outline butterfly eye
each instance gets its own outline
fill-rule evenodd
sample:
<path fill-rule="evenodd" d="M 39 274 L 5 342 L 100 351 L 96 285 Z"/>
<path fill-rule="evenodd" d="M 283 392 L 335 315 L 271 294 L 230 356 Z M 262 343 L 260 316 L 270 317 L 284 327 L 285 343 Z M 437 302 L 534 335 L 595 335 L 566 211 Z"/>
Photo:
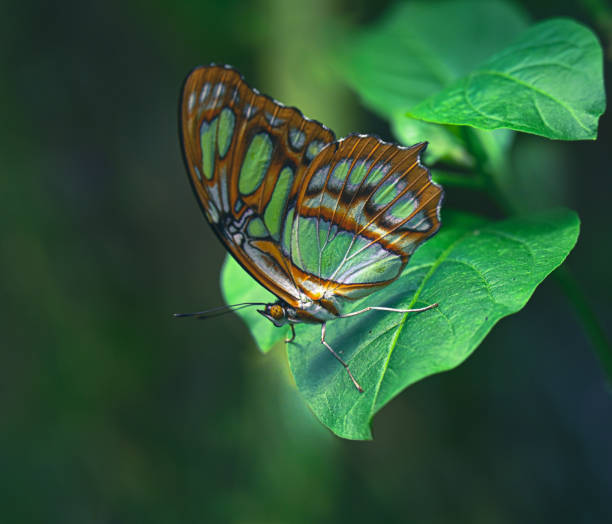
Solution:
<path fill-rule="evenodd" d="M 279 305 L 274 305 L 270 307 L 270 315 L 276 320 L 281 320 L 284 316 L 284 312 L 283 308 Z"/>

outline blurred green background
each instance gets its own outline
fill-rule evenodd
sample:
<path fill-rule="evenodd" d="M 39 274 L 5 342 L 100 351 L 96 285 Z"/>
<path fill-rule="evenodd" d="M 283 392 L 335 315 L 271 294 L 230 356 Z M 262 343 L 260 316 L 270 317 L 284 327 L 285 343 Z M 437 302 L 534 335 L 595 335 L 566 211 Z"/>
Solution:
<path fill-rule="evenodd" d="M 314 419 L 294 390 L 282 347 L 262 357 L 241 321 L 232 315 L 205 322 L 172 319 L 171 313 L 221 305 L 218 277 L 224 251 L 201 215 L 184 173 L 177 133 L 177 102 L 182 79 L 193 66 L 213 62 L 234 64 L 252 85 L 334 128 L 338 135 L 363 131 L 391 139 L 388 125 L 363 109 L 354 94 L 330 80 L 326 71 L 329 49 L 349 27 L 370 24 L 389 2 L 283 0 L 159 2 L 6 2 L 0 2 L 1 127 L 0 158 L 2 342 L 0 357 L 0 521 L 5 522 L 107 523 L 160 522 L 306 523 L 311 522 L 612 522 L 612 397 L 589 344 L 559 288 L 549 279 L 521 313 L 502 321 L 468 361 L 452 372 L 431 377 L 404 392 L 375 418 L 373 443 L 355 443 L 334 438 Z M 611 333 L 611 120 L 603 115 L 598 142 L 564 143 L 519 136 L 513 156 L 522 173 L 545 171 L 556 175 L 551 201 L 578 210 L 583 226 L 578 245 L 568 261 L 607 330 Z M 598 0 L 562 3 L 542 0 L 521 3 L 534 20 L 560 15 L 571 16 L 597 31 L 607 52 L 606 83 L 610 85 L 610 10 Z M 457 191 L 448 192 L 447 206 L 477 210 L 480 202 Z"/>

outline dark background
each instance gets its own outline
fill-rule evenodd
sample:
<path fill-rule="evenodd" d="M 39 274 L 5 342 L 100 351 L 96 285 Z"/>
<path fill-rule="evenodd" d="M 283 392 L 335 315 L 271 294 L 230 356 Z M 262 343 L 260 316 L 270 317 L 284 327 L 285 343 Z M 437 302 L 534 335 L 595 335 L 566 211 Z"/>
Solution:
<path fill-rule="evenodd" d="M 0 133 L 1 213 L 0 294 L 2 306 L 0 365 L 0 521 L 5 522 L 110 523 L 129 522 L 458 522 L 481 523 L 546 522 L 612 522 L 612 399 L 589 343 L 559 287 L 549 278 L 521 313 L 502 320 L 472 357 L 456 370 L 426 379 L 403 393 L 375 418 L 373 443 L 340 441 L 317 423 L 294 390 L 282 347 L 265 357 L 258 353 L 242 321 L 232 315 L 205 322 L 171 319 L 172 312 L 197 310 L 221 304 L 218 277 L 224 251 L 202 218 L 184 173 L 177 134 L 177 101 L 182 80 L 193 66 L 214 61 L 233 64 L 256 87 L 330 125 L 337 133 L 374 132 L 391 139 L 386 124 L 365 111 L 352 94 L 327 79 L 323 66 L 328 44 L 347 26 L 372 23 L 386 2 L 277 0 L 186 2 L 0 2 Z M 555 193 L 549 198 L 579 211 L 583 232 L 568 262 L 609 334 L 612 316 L 610 117 L 603 115 L 598 142 L 559 143 L 523 136 L 516 143 L 515 160 L 553 174 Z M 597 0 L 579 2 L 525 1 L 524 6 L 534 19 L 570 15 L 595 29 L 608 47 L 612 24 Z M 466 207 L 462 194 L 450 192 L 447 206 Z"/>

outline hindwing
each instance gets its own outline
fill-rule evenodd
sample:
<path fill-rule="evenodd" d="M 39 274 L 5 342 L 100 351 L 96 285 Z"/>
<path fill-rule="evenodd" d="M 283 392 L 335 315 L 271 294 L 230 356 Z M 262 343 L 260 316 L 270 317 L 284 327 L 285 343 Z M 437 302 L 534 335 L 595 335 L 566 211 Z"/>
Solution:
<path fill-rule="evenodd" d="M 311 275 L 310 287 L 322 296 L 336 300 L 343 298 L 351 299 L 366 295 L 397 278 L 418 246 L 438 231 L 440 224 L 439 214 L 442 197 L 442 189 L 432 181 L 429 172 L 420 162 L 420 155 L 426 146 L 424 142 L 408 148 L 384 142 L 374 137 L 353 135 L 334 143 L 324 149 L 310 165 L 297 199 L 296 219 L 293 223 L 293 255 L 296 265 Z"/>

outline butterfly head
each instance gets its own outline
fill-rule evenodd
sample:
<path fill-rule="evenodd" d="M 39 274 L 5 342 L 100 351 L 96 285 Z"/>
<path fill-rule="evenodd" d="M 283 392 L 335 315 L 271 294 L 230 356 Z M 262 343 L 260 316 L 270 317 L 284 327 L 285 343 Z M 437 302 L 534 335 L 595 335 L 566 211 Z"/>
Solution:
<path fill-rule="evenodd" d="M 283 304 L 277 302 L 273 304 L 267 304 L 263 310 L 256 310 L 265 317 L 269 319 L 276 327 L 279 327 L 290 321 L 287 309 Z"/>

